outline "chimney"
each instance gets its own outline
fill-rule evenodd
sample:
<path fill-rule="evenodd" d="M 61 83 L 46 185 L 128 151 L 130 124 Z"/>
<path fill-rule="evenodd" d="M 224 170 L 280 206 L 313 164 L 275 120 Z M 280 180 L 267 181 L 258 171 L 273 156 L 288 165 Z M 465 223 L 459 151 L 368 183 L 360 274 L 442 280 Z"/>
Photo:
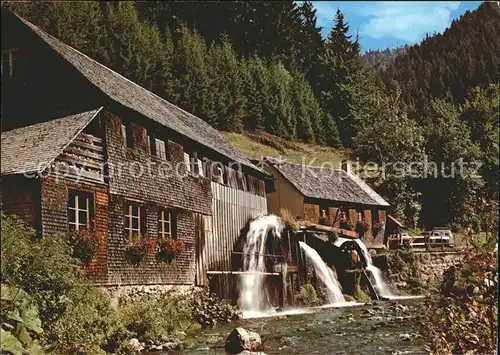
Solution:
<path fill-rule="evenodd" d="M 351 173 L 351 166 L 348 159 L 343 159 L 341 163 L 341 169 L 348 173 Z"/>

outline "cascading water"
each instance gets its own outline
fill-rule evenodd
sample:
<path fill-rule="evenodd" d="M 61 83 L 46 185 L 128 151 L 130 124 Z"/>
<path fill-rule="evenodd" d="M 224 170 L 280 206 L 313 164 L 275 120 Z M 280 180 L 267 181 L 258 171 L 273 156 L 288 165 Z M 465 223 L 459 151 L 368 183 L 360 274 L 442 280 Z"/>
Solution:
<path fill-rule="evenodd" d="M 299 241 L 299 244 L 313 264 L 315 268 L 317 274 L 328 289 L 328 299 L 331 304 L 340 303 L 344 303 L 346 302 L 342 293 L 340 284 L 333 276 L 331 271 L 320 256 L 315 250 L 305 243 Z"/>
<path fill-rule="evenodd" d="M 383 278 L 382 271 L 374 265 L 370 254 L 364 243 L 359 239 L 355 239 L 356 243 L 358 244 L 361 249 L 367 263 L 367 269 L 373 277 L 374 286 L 379 295 L 383 297 L 393 297 L 393 295 Z"/>
<path fill-rule="evenodd" d="M 263 286 L 265 267 L 266 242 L 269 233 L 273 233 L 274 236 L 280 238 L 284 225 L 280 218 L 275 215 L 266 215 L 254 219 L 250 224 L 243 250 L 243 268 L 245 273 L 241 275 L 240 307 L 245 311 L 256 311 L 267 310 L 271 308 L 265 296 L 265 291 Z"/>

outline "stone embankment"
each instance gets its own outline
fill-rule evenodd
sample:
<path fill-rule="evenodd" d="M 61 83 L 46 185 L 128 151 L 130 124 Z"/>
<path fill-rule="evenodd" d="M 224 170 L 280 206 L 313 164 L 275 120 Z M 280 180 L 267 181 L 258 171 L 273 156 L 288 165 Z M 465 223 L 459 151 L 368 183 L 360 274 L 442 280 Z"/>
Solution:
<path fill-rule="evenodd" d="M 465 256 L 465 252 L 459 251 L 446 251 L 444 252 L 421 252 L 415 253 L 418 261 L 417 266 L 423 281 L 430 282 L 438 280 L 440 281 L 445 270 L 446 270 L 451 266 L 455 265 L 461 261 Z"/>
<path fill-rule="evenodd" d="M 422 293 L 432 285 L 440 281 L 445 270 L 461 261 L 465 256 L 465 252 L 456 250 L 434 251 L 395 250 L 390 252 L 378 255 L 374 259 L 374 264 L 384 272 L 386 276 L 397 289 L 406 293 L 415 294 Z"/>

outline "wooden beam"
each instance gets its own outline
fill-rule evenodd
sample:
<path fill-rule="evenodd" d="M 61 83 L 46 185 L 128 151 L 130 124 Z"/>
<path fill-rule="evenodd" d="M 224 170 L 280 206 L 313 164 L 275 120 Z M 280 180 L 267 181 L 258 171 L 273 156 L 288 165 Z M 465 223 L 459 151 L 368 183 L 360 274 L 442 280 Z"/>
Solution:
<path fill-rule="evenodd" d="M 67 152 L 78 155 L 81 155 L 85 157 L 92 158 L 101 161 L 105 160 L 103 154 L 95 153 L 88 150 L 83 150 L 70 145 L 65 150 L 65 152 Z"/>
<path fill-rule="evenodd" d="M 98 164 L 93 162 L 87 161 L 82 159 L 82 160 L 75 158 L 64 153 L 62 153 L 57 159 L 61 161 L 64 161 L 90 168 L 100 171 L 102 167 Z"/>
<path fill-rule="evenodd" d="M 76 137 L 76 139 L 77 141 L 80 137 L 84 139 L 85 140 L 89 140 L 97 143 L 102 144 L 102 138 L 96 137 L 92 135 L 82 132 Z"/>
<path fill-rule="evenodd" d="M 76 139 L 71 143 L 76 146 L 77 146 L 98 152 L 102 153 L 103 152 L 103 148 L 102 146 L 90 144 Z"/>

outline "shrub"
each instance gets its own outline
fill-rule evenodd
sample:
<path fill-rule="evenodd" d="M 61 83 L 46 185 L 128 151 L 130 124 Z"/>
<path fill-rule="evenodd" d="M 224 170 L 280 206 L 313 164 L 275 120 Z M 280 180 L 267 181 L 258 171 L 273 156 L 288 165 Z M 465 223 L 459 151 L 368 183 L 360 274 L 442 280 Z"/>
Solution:
<path fill-rule="evenodd" d="M 106 339 L 120 328 L 108 299 L 97 290 L 85 277 L 80 267 L 78 260 L 72 257 L 73 251 L 64 237 L 51 237 L 37 238 L 31 228 L 15 217 L 2 214 L 1 255 L 1 272 L 2 282 L 26 291 L 38 308 L 41 323 L 44 331 L 41 335 L 42 342 L 48 345 L 49 350 L 58 353 L 102 353 L 104 347 L 121 347 L 109 343 Z M 6 309 L 2 301 L 2 312 Z"/>
<path fill-rule="evenodd" d="M 452 267 L 445 272 L 440 292 L 437 296 L 430 298 L 426 301 L 422 319 L 423 334 L 426 336 L 430 350 L 435 354 L 463 353 L 472 354 L 478 354 L 495 353 L 497 342 L 498 330 L 497 326 L 498 318 L 498 265 L 496 253 L 478 253 L 470 252 L 464 261 L 456 267 Z"/>
<path fill-rule="evenodd" d="M 2 284 L 1 287 L 1 300 L 2 306 L 0 310 L 1 338 L 1 350 L 15 354 L 27 353 L 36 354 L 44 353 L 41 348 L 37 339 L 43 331 L 37 308 L 32 299 L 26 292 L 21 289 Z"/>
<path fill-rule="evenodd" d="M 130 352 L 127 346 L 127 339 L 134 335 L 127 331 L 119 321 L 115 310 L 111 307 L 109 298 L 100 292 L 92 285 L 82 284 L 74 288 L 69 294 L 69 303 L 64 313 L 57 321 L 54 328 L 52 342 L 57 353 L 68 354 L 80 353 L 99 354 L 109 351 L 125 353 Z"/>
<path fill-rule="evenodd" d="M 164 336 L 184 331 L 193 326 L 189 305 L 187 301 L 179 296 L 165 294 L 155 298 L 143 296 L 130 303 L 120 305 L 118 311 L 121 323 L 125 326 L 127 330 L 134 333 L 139 340 L 144 341 L 148 339 L 159 340 Z"/>

